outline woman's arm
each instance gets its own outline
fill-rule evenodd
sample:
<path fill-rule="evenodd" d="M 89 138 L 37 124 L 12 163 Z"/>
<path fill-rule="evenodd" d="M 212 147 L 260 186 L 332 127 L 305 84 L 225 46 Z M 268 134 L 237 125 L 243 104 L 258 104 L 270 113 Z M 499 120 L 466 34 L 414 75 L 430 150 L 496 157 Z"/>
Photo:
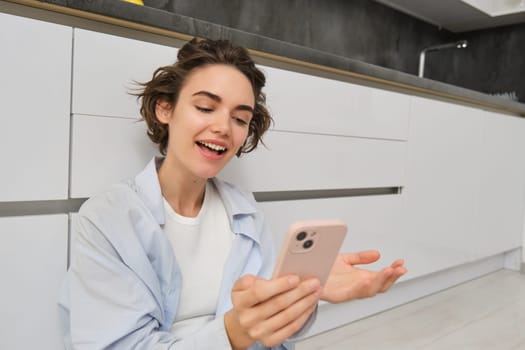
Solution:
<path fill-rule="evenodd" d="M 174 336 L 168 331 L 171 325 L 167 323 L 164 301 L 158 298 L 158 287 L 149 281 L 145 281 L 140 277 L 146 274 L 136 272 L 137 267 L 124 263 L 118 251 L 89 219 L 79 216 L 72 240 L 72 251 L 70 268 L 64 285 L 65 293 L 62 304 L 69 316 L 66 326 L 70 334 L 70 342 L 74 349 L 210 349 L 230 348 L 222 317 L 208 323 L 194 334 L 183 339 Z M 149 265 L 139 267 L 147 269 Z M 176 298 L 171 301 L 176 304 Z"/>

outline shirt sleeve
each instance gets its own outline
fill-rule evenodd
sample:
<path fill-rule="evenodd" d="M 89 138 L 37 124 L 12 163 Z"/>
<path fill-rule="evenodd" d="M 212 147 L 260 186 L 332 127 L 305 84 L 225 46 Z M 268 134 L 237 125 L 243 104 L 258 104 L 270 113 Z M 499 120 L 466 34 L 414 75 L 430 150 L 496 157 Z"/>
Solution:
<path fill-rule="evenodd" d="M 222 317 L 211 321 L 191 336 L 178 338 L 160 326 L 164 323 L 162 308 L 147 285 L 120 257 L 118 252 L 107 239 L 89 219 L 79 216 L 72 239 L 72 252 L 70 268 L 64 285 L 66 297 L 62 306 L 68 316 L 65 326 L 66 344 L 71 349 L 121 349 L 152 350 L 169 349 L 174 350 L 231 349 Z"/>

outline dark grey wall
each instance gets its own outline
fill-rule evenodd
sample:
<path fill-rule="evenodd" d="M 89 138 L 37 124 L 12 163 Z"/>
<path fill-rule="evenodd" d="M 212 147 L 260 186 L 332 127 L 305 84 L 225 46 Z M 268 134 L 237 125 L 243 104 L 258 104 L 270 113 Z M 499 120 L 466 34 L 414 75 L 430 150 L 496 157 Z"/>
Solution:
<path fill-rule="evenodd" d="M 245 31 L 335 54 L 410 73 L 417 74 L 418 57 L 420 48 L 447 40 L 452 34 L 370 0 L 216 0 L 144 0 L 144 4 L 180 14 L 239 29 Z"/>
<path fill-rule="evenodd" d="M 470 42 L 469 48 L 464 50 L 448 50 L 428 54 L 425 69 L 426 77 L 475 90 L 490 93 L 515 91 L 521 101 L 525 102 L 525 81 L 519 77 L 525 76 L 525 61 L 521 56 L 525 49 L 525 29 L 524 25 L 462 34 L 448 32 L 371 0 L 278 0 L 144 0 L 145 5 L 277 39 L 412 74 L 417 74 L 420 50 L 429 46 L 465 38 Z"/>
<path fill-rule="evenodd" d="M 430 78 L 490 94 L 505 93 L 511 94 L 515 93 L 519 101 L 525 102 L 525 24 L 516 25 L 457 34 L 457 39 L 468 39 L 469 47 L 463 50 L 444 51 L 427 54 L 427 61 L 428 65 L 424 74 Z"/>

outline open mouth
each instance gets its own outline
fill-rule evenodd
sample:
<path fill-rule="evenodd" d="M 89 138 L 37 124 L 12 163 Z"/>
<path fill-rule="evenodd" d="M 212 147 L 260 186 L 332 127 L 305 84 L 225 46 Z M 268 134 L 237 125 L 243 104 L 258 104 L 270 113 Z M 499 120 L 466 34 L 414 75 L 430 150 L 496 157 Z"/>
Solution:
<path fill-rule="evenodd" d="M 200 141 L 196 141 L 196 143 L 199 147 L 208 149 L 220 155 L 222 154 L 228 149 L 224 147 L 216 144 Z"/>

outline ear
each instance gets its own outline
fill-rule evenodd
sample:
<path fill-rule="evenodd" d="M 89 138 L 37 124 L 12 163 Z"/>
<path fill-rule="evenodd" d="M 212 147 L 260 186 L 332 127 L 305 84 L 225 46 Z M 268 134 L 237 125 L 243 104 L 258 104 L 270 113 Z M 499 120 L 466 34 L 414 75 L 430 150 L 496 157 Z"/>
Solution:
<path fill-rule="evenodd" d="M 168 102 L 164 100 L 159 99 L 156 103 L 155 108 L 155 114 L 158 121 L 162 124 L 168 124 L 171 117 L 172 111 L 172 105 Z"/>

